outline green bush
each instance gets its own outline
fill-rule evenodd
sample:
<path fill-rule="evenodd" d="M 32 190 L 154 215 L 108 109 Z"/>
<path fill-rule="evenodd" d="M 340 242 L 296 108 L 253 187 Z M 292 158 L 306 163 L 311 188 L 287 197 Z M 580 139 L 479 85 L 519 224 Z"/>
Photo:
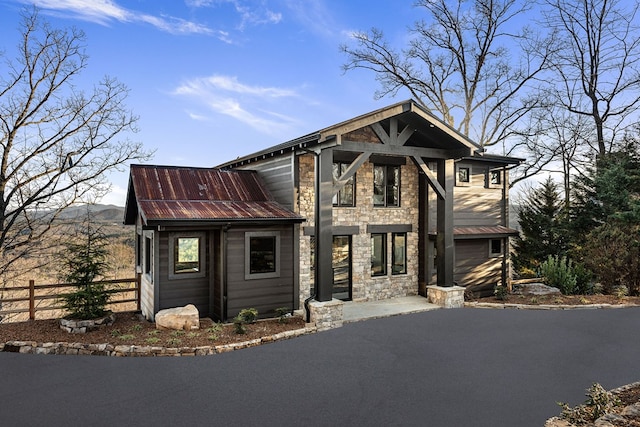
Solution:
<path fill-rule="evenodd" d="M 547 285 L 558 288 L 562 294 L 568 295 L 575 294 L 577 282 L 577 277 L 574 271 L 571 261 L 565 257 L 559 258 L 556 256 L 549 256 L 546 261 L 541 264 L 540 269 L 540 274 Z"/>
<path fill-rule="evenodd" d="M 233 322 L 235 327 L 236 334 L 246 334 L 246 329 L 245 325 L 255 323 L 258 317 L 258 310 L 254 308 L 248 308 L 240 311 L 238 315 L 234 318 Z"/>
<path fill-rule="evenodd" d="M 288 320 L 288 316 L 290 315 L 291 311 L 288 307 L 280 307 L 275 309 L 276 313 L 277 314 L 279 319 L 279 323 L 286 323 Z"/>
<path fill-rule="evenodd" d="M 502 301 L 507 300 L 508 296 L 508 290 L 506 286 L 498 285 L 497 284 L 494 288 L 494 294 L 495 298 Z"/>

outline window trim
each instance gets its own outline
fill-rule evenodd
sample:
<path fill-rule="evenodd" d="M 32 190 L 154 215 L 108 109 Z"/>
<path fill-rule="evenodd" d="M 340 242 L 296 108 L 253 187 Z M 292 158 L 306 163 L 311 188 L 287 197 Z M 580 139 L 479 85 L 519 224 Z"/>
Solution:
<path fill-rule="evenodd" d="M 371 269 L 370 271 L 371 277 L 384 277 L 388 275 L 388 270 L 387 261 L 388 257 L 387 252 L 387 245 L 388 247 L 387 237 L 388 233 L 371 233 L 371 252 L 370 256 L 371 260 Z M 374 273 L 373 268 L 374 267 L 373 260 L 374 260 L 373 245 L 374 236 L 382 236 L 382 258 L 381 262 L 382 268 L 382 272 L 378 273 Z"/>
<path fill-rule="evenodd" d="M 463 165 L 456 165 L 456 171 L 455 178 L 456 186 L 471 186 L 472 176 L 472 168 L 471 166 L 466 164 L 461 164 Z M 467 170 L 467 180 L 463 182 L 460 178 L 460 174 L 461 170 Z"/>
<path fill-rule="evenodd" d="M 153 281 L 153 276 L 154 262 L 153 258 L 154 254 L 153 235 L 153 232 L 149 231 L 145 231 L 143 234 L 144 249 L 143 260 L 143 274 L 148 277 L 150 281 Z"/>
<path fill-rule="evenodd" d="M 347 182 L 334 196 L 334 199 L 331 204 L 335 207 L 356 207 L 356 177 L 357 173 L 353 173 L 355 174 L 350 178 L 351 183 Z M 345 187 L 350 186 L 352 190 L 352 199 L 351 203 L 345 204 L 341 203 L 341 196 Z M 337 165 L 339 169 L 340 176 L 342 176 L 344 172 L 342 168 L 347 169 L 351 164 L 350 162 L 342 161 L 333 161 L 333 166 Z M 335 175 L 334 178 L 335 181 Z"/>
<path fill-rule="evenodd" d="M 391 239 L 392 241 L 391 266 L 391 271 L 392 275 L 400 275 L 407 274 L 408 271 L 407 266 L 407 238 L 408 236 L 406 232 L 394 232 Z M 396 263 L 396 238 L 400 236 L 404 237 L 403 254 L 403 267 L 401 271 L 395 271 Z"/>
<path fill-rule="evenodd" d="M 169 267 L 168 276 L 169 280 L 201 278 L 206 276 L 206 249 L 205 232 L 186 232 L 175 232 L 169 233 Z M 181 238 L 199 238 L 199 261 L 198 259 L 199 268 L 197 272 L 175 272 L 176 261 L 175 258 L 177 241 Z"/>
<path fill-rule="evenodd" d="M 373 204 L 374 208 L 396 208 L 401 207 L 401 190 L 402 186 L 401 181 L 402 169 L 401 165 L 387 164 L 373 164 Z M 389 170 L 398 169 L 398 177 L 397 188 L 398 186 L 397 202 L 394 204 L 388 204 L 388 192 L 389 186 L 388 184 Z M 377 167 L 384 168 L 384 174 L 383 178 L 384 184 L 383 203 L 376 203 L 375 192 L 375 170 Z"/>
<path fill-rule="evenodd" d="M 503 170 L 501 169 L 488 169 L 486 178 L 487 182 L 487 188 L 502 188 L 503 179 Z M 493 173 L 497 173 L 499 179 L 498 183 L 493 183 L 491 182 L 491 178 Z"/>
<path fill-rule="evenodd" d="M 281 239 L 280 231 L 257 231 L 253 232 L 245 232 L 245 253 L 244 257 L 245 271 L 245 280 L 251 280 L 271 278 L 275 278 L 280 277 Z M 255 237 L 271 237 L 275 238 L 275 271 L 271 272 L 257 273 L 251 273 L 250 268 L 251 262 L 251 239 Z"/>
<path fill-rule="evenodd" d="M 503 239 L 499 238 L 491 238 L 493 239 L 489 239 L 489 246 L 488 250 L 490 259 L 491 258 L 497 258 L 503 256 L 503 246 L 504 244 Z M 494 252 L 493 249 L 493 245 L 494 241 L 495 241 L 499 242 L 500 246 L 500 248 L 499 252 Z"/>

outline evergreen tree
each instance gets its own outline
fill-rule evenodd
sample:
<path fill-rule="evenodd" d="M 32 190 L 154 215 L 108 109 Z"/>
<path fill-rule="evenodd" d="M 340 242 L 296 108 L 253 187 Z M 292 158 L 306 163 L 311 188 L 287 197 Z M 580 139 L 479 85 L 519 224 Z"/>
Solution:
<path fill-rule="evenodd" d="M 519 223 L 522 233 L 516 238 L 515 245 L 517 253 L 514 257 L 514 266 L 518 272 L 522 273 L 528 269 L 536 272 L 541 262 L 545 261 L 550 256 L 565 256 L 567 249 L 567 243 L 563 207 L 563 203 L 560 197 L 557 184 L 549 177 L 539 188 L 532 189 L 521 207 L 519 214 Z"/>
<path fill-rule="evenodd" d="M 62 280 L 77 287 L 75 291 L 62 296 L 64 303 L 64 308 L 69 311 L 69 317 L 82 320 L 93 319 L 103 316 L 108 313 L 105 308 L 109 298 L 109 294 L 106 290 L 104 284 L 96 281 L 102 279 L 109 266 L 106 260 L 108 253 L 107 247 L 108 243 L 107 237 L 100 228 L 96 228 L 88 215 L 84 225 L 83 235 L 64 243 L 64 250 L 59 253 Z"/>

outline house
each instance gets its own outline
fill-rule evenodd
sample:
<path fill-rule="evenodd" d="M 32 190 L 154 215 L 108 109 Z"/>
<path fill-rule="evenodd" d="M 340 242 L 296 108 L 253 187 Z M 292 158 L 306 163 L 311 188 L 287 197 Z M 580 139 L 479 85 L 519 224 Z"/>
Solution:
<path fill-rule="evenodd" d="M 292 308 L 323 312 L 322 305 L 338 307 L 338 312 L 328 316 L 339 317 L 341 300 L 375 300 L 410 295 L 469 290 L 492 290 L 496 284 L 506 283 L 509 273 L 508 248 L 509 237 L 517 233 L 508 227 L 508 172 L 520 159 L 488 155 L 476 144 L 439 120 L 413 101 L 408 100 L 368 113 L 310 134 L 206 170 L 210 175 L 251 174 L 253 184 L 278 211 L 277 217 L 246 219 L 243 211 L 224 210 L 224 221 L 212 217 L 215 212 L 177 203 L 180 193 L 143 194 L 145 186 L 154 187 L 159 178 L 142 177 L 141 172 L 153 167 L 132 166 L 125 222 L 137 225 L 139 263 L 146 277 L 147 252 L 162 278 L 153 282 L 154 302 L 149 297 L 146 312 L 151 314 L 168 305 L 188 302 L 187 289 L 171 282 L 169 254 L 176 250 L 176 230 L 210 233 L 208 251 L 203 253 L 214 267 L 209 278 L 210 310 L 216 318 L 225 319 L 256 301 L 262 285 L 248 277 L 231 278 L 223 266 L 237 262 L 241 272 L 251 260 L 246 236 L 276 227 L 293 251 L 281 248 L 273 254 L 284 263 L 291 264 Z M 181 184 L 172 181 L 168 186 L 193 193 L 202 183 L 184 178 Z M 218 196 L 228 201 L 238 199 L 222 194 L 206 193 L 206 204 L 217 204 Z M 145 249 L 150 234 L 160 239 L 153 254 Z M 223 234 L 237 233 L 237 247 L 224 243 Z M 206 305 L 206 286 L 202 280 L 200 305 Z M 243 289 L 246 300 L 235 300 L 236 286 Z M 240 197 L 244 203 L 255 202 L 249 192 Z"/>

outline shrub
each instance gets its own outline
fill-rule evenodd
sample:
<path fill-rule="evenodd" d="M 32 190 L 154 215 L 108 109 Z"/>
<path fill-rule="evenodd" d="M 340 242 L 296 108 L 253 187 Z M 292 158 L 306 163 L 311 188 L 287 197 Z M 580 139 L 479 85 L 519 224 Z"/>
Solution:
<path fill-rule="evenodd" d="M 248 308 L 240 311 L 238 315 L 234 318 L 233 322 L 235 327 L 236 334 L 246 334 L 246 329 L 245 325 L 255 323 L 257 319 L 258 315 L 257 309 L 253 308 Z"/>
<path fill-rule="evenodd" d="M 507 300 L 508 296 L 508 290 L 506 286 L 498 285 L 497 284 L 494 288 L 494 294 L 495 298 L 502 301 Z"/>
<path fill-rule="evenodd" d="M 573 424 L 580 425 L 593 422 L 602 416 L 613 411 L 615 407 L 621 405 L 621 401 L 613 394 L 607 391 L 599 383 L 594 383 L 587 391 L 587 399 L 584 404 L 571 409 L 567 403 L 557 402 L 562 408 L 561 418 L 566 420 Z"/>
<path fill-rule="evenodd" d="M 281 323 L 285 323 L 287 322 L 290 315 L 291 310 L 287 307 L 280 307 L 275 309 L 277 316 L 278 314 L 279 322 Z"/>
<path fill-rule="evenodd" d="M 540 273 L 547 285 L 558 288 L 563 294 L 568 295 L 574 294 L 577 282 L 577 277 L 573 269 L 571 261 L 565 257 L 559 258 L 556 256 L 549 256 L 547 260 L 540 265 Z"/>

